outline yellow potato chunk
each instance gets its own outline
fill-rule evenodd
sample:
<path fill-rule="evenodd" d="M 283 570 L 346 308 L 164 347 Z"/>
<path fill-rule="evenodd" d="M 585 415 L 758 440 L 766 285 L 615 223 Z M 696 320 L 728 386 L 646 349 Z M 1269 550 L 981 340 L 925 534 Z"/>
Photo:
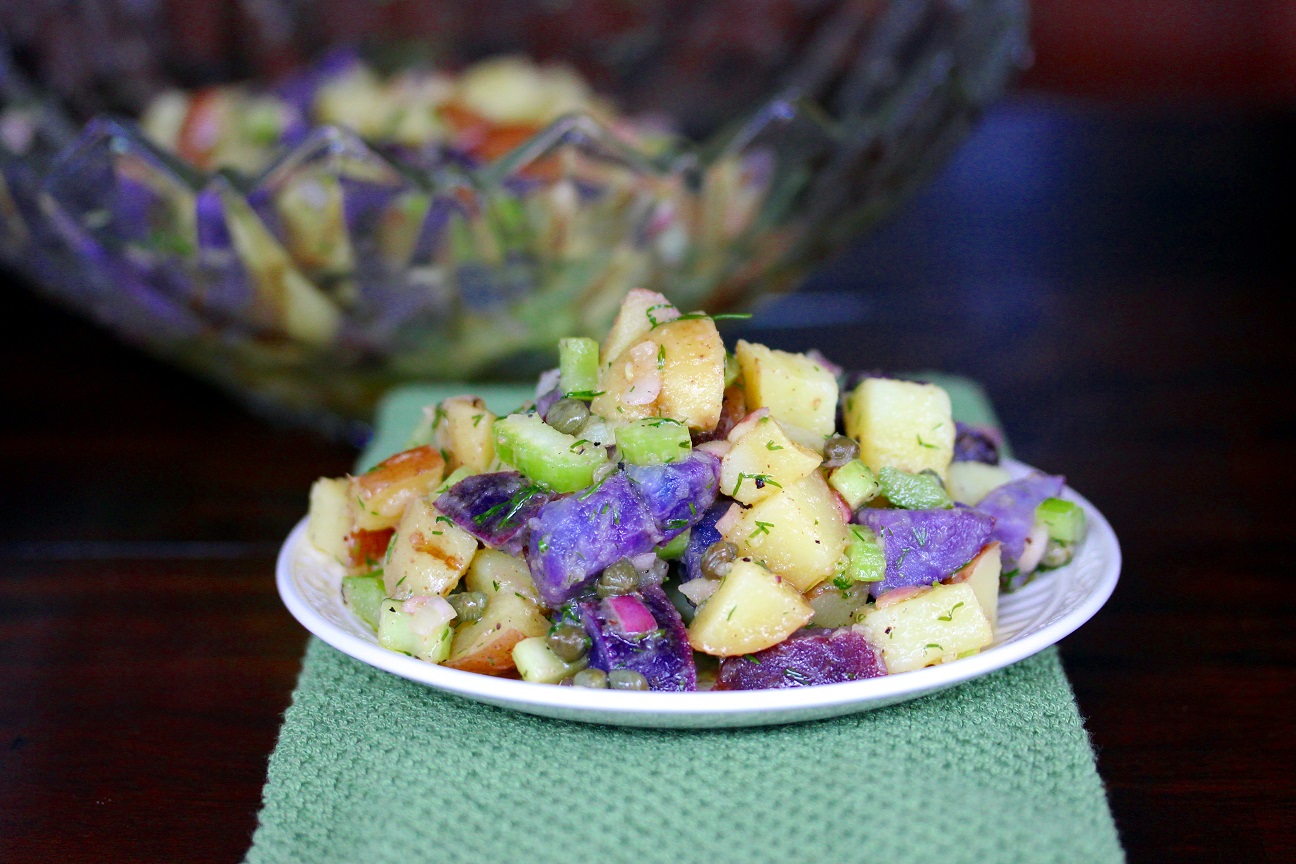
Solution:
<path fill-rule="evenodd" d="M 417 498 L 409 504 L 392 540 L 384 565 L 384 587 L 390 597 L 405 598 L 413 595 L 430 596 L 447 594 L 453 589 L 469 566 L 477 547 L 476 539 L 443 516 L 423 498 Z"/>
<path fill-rule="evenodd" d="M 773 350 L 763 345 L 739 340 L 735 352 L 742 374 L 749 409 L 769 408 L 773 417 L 783 423 L 794 425 L 824 439 L 834 433 L 839 386 L 834 375 L 804 354 Z"/>
<path fill-rule="evenodd" d="M 1001 543 L 995 542 L 989 544 L 970 562 L 948 579 L 952 584 L 965 583 L 971 587 L 980 605 L 992 627 L 996 625 L 1001 571 Z"/>
<path fill-rule="evenodd" d="M 496 580 L 469 586 L 471 590 L 481 591 L 487 595 L 487 609 L 478 621 L 463 624 L 456 628 L 450 654 L 444 665 L 481 674 L 503 674 L 515 668 L 512 652 L 516 644 L 524 639 L 543 636 L 548 630 L 549 622 L 532 600 L 502 581 Z"/>
<path fill-rule="evenodd" d="M 599 388 L 602 392 L 591 404 L 592 412 L 616 424 L 657 416 L 675 419 L 693 429 L 707 431 L 714 429 L 719 419 L 724 393 L 724 347 L 714 322 L 706 318 L 694 318 L 661 325 L 642 336 L 602 369 Z"/>
<path fill-rule="evenodd" d="M 257 293 L 257 303 L 273 324 L 293 339 L 312 345 L 323 346 L 333 343 L 343 317 L 334 303 L 297 269 L 292 260 L 242 197 L 231 190 L 220 195 L 228 216 L 227 221 L 233 245 L 241 261 L 247 269 Z"/>
<path fill-rule="evenodd" d="M 487 471 L 495 458 L 495 447 L 491 429 L 496 416 L 486 409 L 484 401 L 479 398 L 468 396 L 458 396 L 443 401 L 439 407 L 434 428 L 434 445 L 449 455 L 449 470 L 453 471 L 463 467 L 475 474 Z"/>
<path fill-rule="evenodd" d="M 748 558 L 736 560 L 717 589 L 698 609 L 688 629 L 690 642 L 694 649 L 716 656 L 735 656 L 759 651 L 779 643 L 810 621 L 814 613 L 813 608 L 791 584 Z"/>
<path fill-rule="evenodd" d="M 350 479 L 350 504 L 355 528 L 370 531 L 380 530 L 392 527 L 400 521 L 407 504 L 412 500 L 426 495 L 440 483 L 444 469 L 444 459 L 436 448 L 429 445 L 410 449 L 394 455 L 366 472 Z"/>
<path fill-rule="evenodd" d="M 311 486 L 307 537 L 316 548 L 345 565 L 349 559 L 347 538 L 351 531 L 352 518 L 349 505 L 349 482 L 344 478 L 320 478 Z"/>
<path fill-rule="evenodd" d="M 679 312 L 663 294 L 649 290 L 636 288 L 628 292 L 601 347 L 600 364 L 605 368 L 652 330 L 655 321 L 665 321 L 678 316 Z"/>
<path fill-rule="evenodd" d="M 890 605 L 867 612 L 856 627 L 881 654 L 889 673 L 910 671 L 970 654 L 990 644 L 992 640 L 992 626 L 969 583 L 951 585 L 936 584 L 931 589 Z"/>
<path fill-rule="evenodd" d="M 860 459 L 875 473 L 887 466 L 914 473 L 930 469 L 945 479 L 952 459 L 955 433 L 949 396 L 942 388 L 934 385 L 892 379 L 870 378 L 864 380 L 848 397 L 845 407 L 845 432 L 860 442 Z"/>
<path fill-rule="evenodd" d="M 505 590 L 520 594 L 532 603 L 539 603 L 530 571 L 524 561 L 500 551 L 487 548 L 483 548 L 475 555 L 469 568 L 464 577 L 464 584 L 468 591 L 480 591 L 490 596 L 492 591 Z"/>
<path fill-rule="evenodd" d="M 808 475 L 783 490 L 761 500 L 743 514 L 727 538 L 738 546 L 740 553 L 762 562 L 769 569 L 781 576 L 798 591 L 805 592 L 836 573 L 849 538 L 848 530 L 830 490 L 818 471 L 811 471 Z"/>
<path fill-rule="evenodd" d="M 823 462 L 820 454 L 795 443 L 777 421 L 767 416 L 756 422 L 734 442 L 732 447 L 722 460 L 720 480 L 721 492 L 745 504 L 752 504 L 790 487 L 815 470 Z"/>

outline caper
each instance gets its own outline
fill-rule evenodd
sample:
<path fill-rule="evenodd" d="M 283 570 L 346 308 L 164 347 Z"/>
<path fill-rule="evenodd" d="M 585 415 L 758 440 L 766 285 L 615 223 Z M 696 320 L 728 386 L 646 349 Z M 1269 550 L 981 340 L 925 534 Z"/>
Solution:
<path fill-rule="evenodd" d="M 857 458 L 860 452 L 859 444 L 855 440 L 841 435 L 828 438 L 824 445 L 824 467 L 833 468 L 840 467 Z"/>
<path fill-rule="evenodd" d="M 455 611 L 460 622 L 474 622 L 480 620 L 486 609 L 488 602 L 486 595 L 479 591 L 468 591 L 451 595 L 446 598 Z"/>
<path fill-rule="evenodd" d="M 943 490 L 946 488 L 944 480 L 942 478 L 935 470 L 928 468 L 919 472 L 919 475 L 925 475 L 933 479 L 939 487 Z"/>
<path fill-rule="evenodd" d="M 575 435 L 584 427 L 590 416 L 589 408 L 583 401 L 565 396 L 553 403 L 546 414 L 545 419 L 550 426 L 565 434 Z"/>
<path fill-rule="evenodd" d="M 648 690 L 649 686 L 646 678 L 639 672 L 627 669 L 616 669 L 607 674 L 607 686 L 614 690 Z"/>
<path fill-rule="evenodd" d="M 1060 567 L 1070 563 L 1074 554 L 1072 545 L 1050 538 L 1041 558 L 1040 566 L 1049 569 Z"/>
<path fill-rule="evenodd" d="M 572 682 L 574 686 L 583 687 L 594 689 L 606 689 L 609 684 L 608 675 L 600 669 L 592 668 L 586 668 L 575 674 L 572 678 Z"/>
<path fill-rule="evenodd" d="M 619 596 L 632 593 L 640 589 L 640 576 L 638 571 L 628 558 L 622 558 L 605 569 L 598 579 L 595 588 L 597 594 L 601 597 Z"/>
<path fill-rule="evenodd" d="M 720 579 L 727 574 L 738 554 L 738 550 L 735 544 L 721 540 L 711 545 L 702 556 L 700 564 L 702 575 L 707 578 Z"/>
<path fill-rule="evenodd" d="M 587 652 L 591 641 L 582 627 L 569 623 L 561 623 L 551 629 L 547 636 L 547 643 L 550 649 L 561 659 L 565 662 L 570 663 L 577 661 Z"/>

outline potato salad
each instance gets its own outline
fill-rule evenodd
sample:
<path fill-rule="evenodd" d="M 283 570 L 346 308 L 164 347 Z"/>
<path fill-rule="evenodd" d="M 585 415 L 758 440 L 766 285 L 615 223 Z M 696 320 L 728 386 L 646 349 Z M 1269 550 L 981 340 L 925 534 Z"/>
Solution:
<path fill-rule="evenodd" d="M 342 597 L 386 649 L 469 672 L 581 687 L 660 691 L 731 690 L 802 687 L 901 673 L 973 655 L 992 643 L 999 597 L 1043 570 L 1068 564 L 1085 531 L 1084 510 L 1062 497 L 1063 478 L 1037 472 L 1015 479 L 999 464 L 999 441 L 994 432 L 954 422 L 949 395 L 933 383 L 847 374 L 816 353 L 789 353 L 739 339 L 729 354 L 712 315 L 680 311 L 659 293 L 630 290 L 605 340 L 562 339 L 559 368 L 541 376 L 535 399 L 507 416 L 494 416 L 480 399 L 464 395 L 428 407 L 406 450 L 355 476 L 319 479 L 311 489 L 308 539 L 343 567 Z"/>

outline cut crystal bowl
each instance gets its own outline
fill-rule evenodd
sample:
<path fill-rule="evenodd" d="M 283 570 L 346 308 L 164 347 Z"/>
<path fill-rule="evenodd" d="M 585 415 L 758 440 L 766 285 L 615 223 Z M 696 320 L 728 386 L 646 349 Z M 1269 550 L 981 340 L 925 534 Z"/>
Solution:
<path fill-rule="evenodd" d="M 660 290 L 682 308 L 722 311 L 793 286 L 815 264 L 872 225 L 940 163 L 1026 57 L 1024 0 L 865 2 L 817 0 L 700 0 L 656 3 L 439 3 L 427 47 L 451 65 L 507 51 L 566 60 L 626 111 L 670 117 L 681 134 L 649 151 L 632 145 L 591 114 L 566 114 L 494 160 L 433 163 L 369 143 L 345 127 L 315 126 L 253 173 L 203 172 L 150 142 L 130 118 L 146 96 L 178 83 L 164 62 L 126 65 L 111 94 L 95 76 L 69 73 L 51 85 L 34 36 L 0 32 L 0 136 L 0 259 L 60 302 L 86 313 L 124 338 L 229 390 L 257 409 L 344 435 L 360 432 L 381 392 L 406 381 L 524 378 L 551 362 L 558 337 L 602 334 L 628 288 Z M 331 34 L 301 25 L 310 3 L 263 3 L 280 11 L 280 51 L 326 50 Z M 111 4 L 118 24 L 141 4 Z M 145 58 L 178 50 L 164 41 L 149 45 Z"/>

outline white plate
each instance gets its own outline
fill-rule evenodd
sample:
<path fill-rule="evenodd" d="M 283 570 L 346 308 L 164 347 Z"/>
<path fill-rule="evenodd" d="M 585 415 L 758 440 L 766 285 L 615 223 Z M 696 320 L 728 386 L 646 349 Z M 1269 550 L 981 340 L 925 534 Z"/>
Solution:
<path fill-rule="evenodd" d="M 287 608 L 310 632 L 339 650 L 367 664 L 439 690 L 497 706 L 559 719 L 618 725 L 663 728 L 713 728 L 765 725 L 813 720 L 887 706 L 922 696 L 987 674 L 1035 654 L 1073 632 L 1095 614 L 1111 595 L 1119 576 L 1121 558 L 1117 540 L 1108 522 L 1089 502 L 1068 488 L 1063 496 L 1081 504 L 1087 513 L 1088 533 L 1071 565 L 1043 574 L 1019 592 L 1002 596 L 994 645 L 972 657 L 911 672 L 858 681 L 808 687 L 758 691 L 675 693 L 639 693 L 541 685 L 471 673 L 434 665 L 380 647 L 373 632 L 344 606 L 339 590 L 343 569 L 307 542 L 304 518 L 288 536 L 277 560 L 277 587 Z M 1017 477 L 1031 469 L 1007 459 L 1004 465 Z"/>

